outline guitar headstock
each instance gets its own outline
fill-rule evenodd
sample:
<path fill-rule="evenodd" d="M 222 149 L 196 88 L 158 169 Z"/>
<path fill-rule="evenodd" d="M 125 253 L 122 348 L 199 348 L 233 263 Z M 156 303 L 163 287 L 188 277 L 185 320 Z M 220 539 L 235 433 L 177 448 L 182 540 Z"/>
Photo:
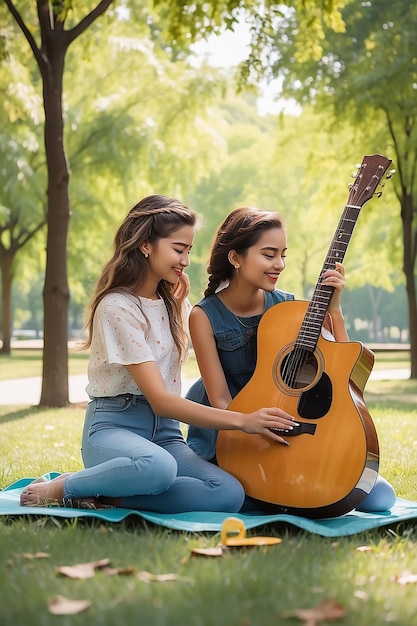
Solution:
<path fill-rule="evenodd" d="M 361 164 L 355 177 L 355 181 L 351 185 L 347 204 L 360 207 L 374 195 L 392 161 L 392 160 L 379 154 L 370 156 L 364 156 Z M 393 170 L 386 177 L 391 177 L 394 172 Z"/>

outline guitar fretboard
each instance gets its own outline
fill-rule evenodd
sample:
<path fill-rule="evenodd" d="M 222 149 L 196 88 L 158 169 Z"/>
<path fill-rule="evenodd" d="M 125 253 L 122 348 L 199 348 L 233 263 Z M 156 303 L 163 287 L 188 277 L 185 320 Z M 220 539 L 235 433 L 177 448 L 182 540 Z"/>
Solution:
<path fill-rule="evenodd" d="M 296 343 L 296 347 L 304 349 L 311 352 L 315 350 L 324 320 L 334 289 L 333 287 L 322 284 L 322 275 L 326 270 L 335 268 L 335 262 L 337 261 L 342 263 L 355 226 L 362 207 L 348 204 L 345 207 L 328 252 L 319 278 L 308 306 L 307 311 L 300 329 Z"/>

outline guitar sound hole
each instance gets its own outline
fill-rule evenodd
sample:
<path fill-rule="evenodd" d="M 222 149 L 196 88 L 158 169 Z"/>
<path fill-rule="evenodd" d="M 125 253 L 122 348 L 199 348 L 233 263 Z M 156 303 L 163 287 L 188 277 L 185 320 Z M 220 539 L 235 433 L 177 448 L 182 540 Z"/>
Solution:
<path fill-rule="evenodd" d="M 318 368 L 317 361 L 313 353 L 301 348 L 297 348 L 284 357 L 281 366 L 281 377 L 285 384 L 291 389 L 302 389 L 310 385 L 314 380 L 317 374 Z"/>

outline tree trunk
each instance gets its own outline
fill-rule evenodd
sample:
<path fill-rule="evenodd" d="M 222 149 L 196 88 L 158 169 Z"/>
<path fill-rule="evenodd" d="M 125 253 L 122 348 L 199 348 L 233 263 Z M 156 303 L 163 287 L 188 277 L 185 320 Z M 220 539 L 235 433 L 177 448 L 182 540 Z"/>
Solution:
<path fill-rule="evenodd" d="M 62 37 L 54 37 L 53 34 L 44 40 L 48 63 L 43 71 L 43 91 L 45 118 L 45 128 L 44 135 L 48 175 L 47 198 L 47 250 L 45 280 L 43 293 L 44 309 L 44 329 L 43 374 L 40 406 L 65 407 L 69 402 L 68 375 L 68 334 L 67 330 L 69 301 L 69 290 L 67 278 L 67 239 L 70 211 L 68 188 L 69 182 L 69 173 L 64 146 L 64 130 L 62 106 L 64 60 L 67 46 Z"/>
<path fill-rule="evenodd" d="M 406 276 L 406 288 L 408 300 L 409 322 L 410 347 L 411 372 L 410 377 L 413 379 L 417 379 L 417 311 L 416 292 L 414 279 L 414 275 Z"/>
<path fill-rule="evenodd" d="M 417 310 L 416 289 L 414 272 L 416 253 L 416 235 L 413 230 L 413 223 L 414 209 L 412 196 L 404 191 L 402 201 L 402 209 L 401 214 L 403 226 L 403 269 L 406 281 L 406 288 L 408 304 L 410 344 L 411 378 L 416 380 L 417 376 Z"/>
<path fill-rule="evenodd" d="M 11 331 L 12 327 L 11 318 L 11 299 L 12 277 L 13 255 L 10 251 L 6 251 L 2 254 L 1 263 L 2 289 L 2 318 L 3 342 L 0 353 L 10 355 L 11 349 Z"/>

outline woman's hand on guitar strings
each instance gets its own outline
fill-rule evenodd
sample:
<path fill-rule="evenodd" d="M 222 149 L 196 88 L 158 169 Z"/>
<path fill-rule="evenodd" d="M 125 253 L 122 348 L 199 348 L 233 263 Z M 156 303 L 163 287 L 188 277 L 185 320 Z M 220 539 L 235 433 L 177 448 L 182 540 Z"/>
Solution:
<path fill-rule="evenodd" d="M 299 425 L 290 414 L 277 407 L 263 408 L 255 412 L 245 415 L 245 419 L 241 429 L 248 434 L 260 434 L 265 435 L 281 444 L 289 445 L 288 441 L 279 433 L 292 432 L 294 427 Z"/>

